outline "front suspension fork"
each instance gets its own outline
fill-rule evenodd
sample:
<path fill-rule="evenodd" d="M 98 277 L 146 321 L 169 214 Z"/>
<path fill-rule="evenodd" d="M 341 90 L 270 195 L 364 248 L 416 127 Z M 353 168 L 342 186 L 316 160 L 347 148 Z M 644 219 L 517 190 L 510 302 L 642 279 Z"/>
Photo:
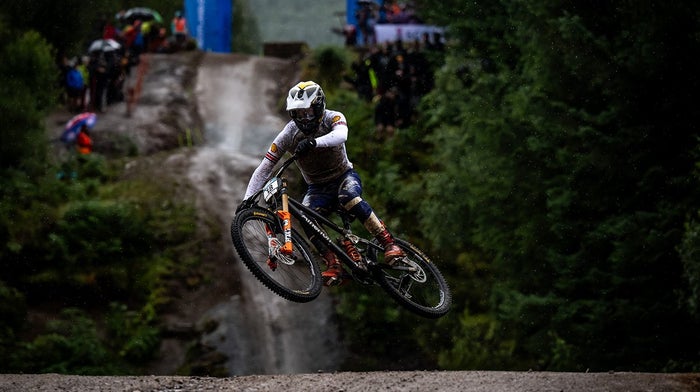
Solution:
<path fill-rule="evenodd" d="M 291 231 L 291 215 L 289 209 L 288 196 L 286 192 L 287 184 L 286 180 L 282 180 L 282 193 L 281 197 L 282 203 L 282 209 L 276 212 L 282 223 L 282 227 L 284 236 L 284 244 L 280 248 L 280 250 L 283 254 L 288 255 L 292 254 L 293 251 Z M 268 232 L 268 238 L 270 238 L 270 234 Z"/>

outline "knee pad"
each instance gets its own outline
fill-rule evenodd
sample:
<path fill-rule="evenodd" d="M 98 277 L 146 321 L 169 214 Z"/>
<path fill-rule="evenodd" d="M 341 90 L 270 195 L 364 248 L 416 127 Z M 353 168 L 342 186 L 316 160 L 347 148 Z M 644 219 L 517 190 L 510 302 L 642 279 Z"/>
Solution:
<path fill-rule="evenodd" d="M 342 203 L 343 208 L 362 222 L 363 222 L 372 215 L 373 211 L 369 204 L 365 200 L 358 196 L 348 201 L 349 202 Z"/>

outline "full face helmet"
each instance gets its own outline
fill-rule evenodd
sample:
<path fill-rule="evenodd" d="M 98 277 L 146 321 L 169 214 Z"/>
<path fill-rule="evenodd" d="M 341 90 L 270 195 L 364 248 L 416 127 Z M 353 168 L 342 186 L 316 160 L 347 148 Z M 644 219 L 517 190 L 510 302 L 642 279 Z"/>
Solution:
<path fill-rule="evenodd" d="M 291 88 L 287 97 L 287 105 L 286 109 L 292 119 L 300 130 L 306 134 L 312 134 L 317 130 L 322 120 L 325 109 L 325 95 L 320 85 L 312 81 L 306 81 L 297 84 Z"/>

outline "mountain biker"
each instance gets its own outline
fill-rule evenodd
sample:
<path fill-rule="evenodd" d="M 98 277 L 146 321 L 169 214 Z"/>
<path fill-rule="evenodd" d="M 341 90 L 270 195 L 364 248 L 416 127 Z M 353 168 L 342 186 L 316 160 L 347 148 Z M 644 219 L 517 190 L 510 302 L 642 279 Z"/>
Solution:
<path fill-rule="evenodd" d="M 324 215 L 332 213 L 335 206 L 339 204 L 351 214 L 362 222 L 364 226 L 379 242 L 385 249 L 385 261 L 390 264 L 398 258 L 405 255 L 395 243 L 392 236 L 374 212 L 369 204 L 362 197 L 362 187 L 360 178 L 347 156 L 345 145 L 348 134 L 348 126 L 344 115 L 340 112 L 327 109 L 325 95 L 320 85 L 312 81 L 305 81 L 294 85 L 288 92 L 286 109 L 291 119 L 276 137 L 259 165 L 254 171 L 248 184 L 243 203 L 239 206 L 237 212 L 249 206 L 248 198 L 260 190 L 272 172 L 275 165 L 287 151 L 294 152 L 298 158 L 296 162 L 308 186 L 302 203 Z M 335 254 L 312 236 L 310 240 L 318 250 L 326 263 L 327 269 L 322 274 L 326 286 L 342 283 L 344 271 Z"/>

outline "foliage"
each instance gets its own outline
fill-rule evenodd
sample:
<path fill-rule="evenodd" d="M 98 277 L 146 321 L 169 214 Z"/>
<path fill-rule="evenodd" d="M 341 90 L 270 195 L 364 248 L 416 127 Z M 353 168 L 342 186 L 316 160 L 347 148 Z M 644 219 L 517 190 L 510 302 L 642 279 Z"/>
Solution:
<path fill-rule="evenodd" d="M 686 296 L 684 301 L 691 315 L 696 319 L 700 319 L 700 223 L 698 223 L 698 218 L 700 213 L 686 224 L 686 230 L 681 244 L 679 250 L 683 266 L 683 275 L 687 282 L 688 287 Z"/>
<path fill-rule="evenodd" d="M 416 240 L 437 260 L 454 290 L 455 305 L 451 313 L 437 323 L 449 339 L 431 339 L 429 332 L 416 339 L 424 351 L 435 350 L 440 368 L 452 369 L 473 368 L 575 370 L 692 371 L 697 368 L 698 289 L 697 244 L 698 179 L 694 171 L 698 143 L 697 122 L 698 61 L 685 54 L 698 51 L 698 6 L 690 1 L 669 5 L 614 2 L 601 8 L 582 3 L 465 2 L 449 1 L 421 1 L 421 12 L 430 22 L 448 27 L 446 58 L 436 75 L 436 88 L 421 101 L 419 122 L 388 140 L 377 141 L 370 132 L 371 115 L 359 100 L 342 99 L 352 132 L 347 149 L 360 168 L 368 200 L 400 234 Z M 342 314 L 355 330 L 376 330 L 392 323 L 391 317 L 373 312 L 356 296 L 341 294 Z M 374 346 L 367 354 L 392 356 L 384 348 Z M 353 342 L 370 343 L 369 337 L 355 336 Z M 417 342 L 400 336 L 404 345 Z"/>
<path fill-rule="evenodd" d="M 155 320 L 152 315 L 142 312 L 130 311 L 126 304 L 114 302 L 110 304 L 110 310 L 107 316 L 107 330 L 110 338 L 108 342 L 110 348 L 129 363 L 144 363 L 151 358 L 160 346 L 160 331 L 154 324 Z"/>
<path fill-rule="evenodd" d="M 127 369 L 124 363 L 117 364 L 111 353 L 97 334 L 95 322 L 81 310 L 74 308 L 67 308 L 62 311 L 59 319 L 49 321 L 47 325 L 47 331 L 30 342 L 22 345 L 18 353 L 14 354 L 16 364 L 22 364 L 20 370 L 32 373 L 52 373 L 94 375 L 103 375 L 124 374 Z"/>
<path fill-rule="evenodd" d="M 232 41 L 232 50 L 237 53 L 260 54 L 261 40 L 260 33 L 257 22 L 253 14 L 253 10 L 251 9 L 250 0 L 234 0 L 233 7 L 233 32 L 234 38 Z"/>
<path fill-rule="evenodd" d="M 333 46 L 323 46 L 311 52 L 305 67 L 303 80 L 313 80 L 320 84 L 326 93 L 331 93 L 338 88 L 349 66 L 350 56 L 347 49 Z"/>
<path fill-rule="evenodd" d="M 428 140 L 436 146 L 431 173 L 424 173 L 425 195 L 420 200 L 423 228 L 440 250 L 458 253 L 476 247 L 491 262 L 491 273 L 500 280 L 491 291 L 491 307 L 482 315 L 495 317 L 502 342 L 512 342 L 512 358 L 523 367 L 559 370 L 610 369 L 649 370 L 667 369 L 667 363 L 688 363 L 698 345 L 688 345 L 698 325 L 679 304 L 683 269 L 676 249 L 681 241 L 685 216 L 697 210 L 698 181 L 690 181 L 698 133 L 689 127 L 698 119 L 692 104 L 698 88 L 697 63 L 683 55 L 698 50 L 697 7 L 689 1 L 656 8 L 654 2 L 638 6 L 616 1 L 603 8 L 559 2 L 529 4 L 515 1 L 459 3 L 426 1 L 426 15 L 449 26 L 450 50 L 444 67 L 437 76 L 437 87 L 423 102 L 421 127 L 429 133 Z M 447 17 L 447 10 L 467 17 L 457 20 Z M 482 314 L 469 315 L 475 329 Z M 460 221 L 446 222 L 444 216 L 460 216 Z M 465 348 L 465 356 L 481 348 Z M 465 237 L 461 222 L 469 222 Z"/>
<path fill-rule="evenodd" d="M 169 193 L 164 184 L 137 180 L 117 181 L 110 166 L 82 162 L 89 170 L 79 170 L 77 180 L 61 181 L 48 175 L 39 183 L 30 183 L 21 175 L 4 178 L 0 219 L 14 223 L 3 226 L 7 236 L 6 247 L 0 248 L 4 281 L 0 291 L 6 307 L 0 307 L 3 331 L 2 352 L 14 353 L 1 369 L 16 371 L 79 371 L 88 374 L 131 373 L 151 358 L 160 345 L 159 315 L 170 300 L 167 280 L 176 278 L 192 265 L 198 248 L 194 236 L 194 209 L 184 200 L 173 202 L 166 197 Z M 31 304 L 42 303 L 49 306 L 85 308 L 97 313 L 108 313 L 106 329 L 107 339 L 96 341 L 89 334 L 103 335 L 99 327 L 85 316 L 75 317 L 81 327 L 59 335 L 51 325 L 28 345 L 13 339 L 24 327 L 25 298 Z M 96 349 L 95 358 L 74 352 L 83 342 L 87 338 Z M 44 359 L 38 358 L 42 350 L 57 350 Z M 92 160 L 101 161 L 96 155 Z"/>
<path fill-rule="evenodd" d="M 15 343 L 18 337 L 18 333 L 24 325 L 27 308 L 25 297 L 19 290 L 8 286 L 4 282 L 0 280 L 0 317 L 0 352 L 0 356 L 7 359 L 13 356 Z"/>
<path fill-rule="evenodd" d="M 30 31 L 14 37 L 4 27 L 0 19 L 0 56 L 3 60 L 0 64 L 0 105 L 3 109 L 3 120 L 0 124 L 0 167 L 31 169 L 31 174 L 35 175 L 40 168 L 45 155 L 46 145 L 43 141 L 43 121 L 47 110 L 57 97 L 53 88 L 57 73 L 53 63 L 51 47 L 47 43 L 38 33 Z"/>
<path fill-rule="evenodd" d="M 435 357 L 437 353 L 429 349 L 420 350 L 419 340 L 423 336 L 433 334 L 441 335 L 443 339 L 449 339 L 449 335 L 442 333 L 444 329 L 431 325 L 426 325 L 418 316 L 414 316 L 402 309 L 377 287 L 368 287 L 357 284 L 345 286 L 337 294 L 341 300 L 336 312 L 342 321 L 343 340 L 348 343 L 351 354 L 342 368 L 354 371 L 365 371 L 379 369 L 399 370 L 404 369 L 433 369 L 437 361 Z"/>
<path fill-rule="evenodd" d="M 0 90 L 3 121 L 0 125 L 0 264 L 3 272 L 0 285 L 0 354 L 4 359 L 0 372 L 53 372 L 83 374 L 111 374 L 138 373 L 140 367 L 150 360 L 160 344 L 160 315 L 170 301 L 169 280 L 178 279 L 197 262 L 201 246 L 194 235 L 195 219 L 192 204 L 181 195 L 174 201 L 168 181 L 141 178 L 121 179 L 124 163 L 95 154 L 85 157 L 70 156 L 56 167 L 47 162 L 44 122 L 47 114 L 57 103 L 58 69 L 55 63 L 63 54 L 81 54 L 86 40 L 93 39 L 93 28 L 106 19 L 111 19 L 121 7 L 151 6 L 166 16 L 183 5 L 180 1 L 113 2 L 93 0 L 89 7 L 67 0 L 0 2 Z M 46 323 L 35 321 L 37 304 L 49 311 L 64 308 L 59 318 Z"/>

